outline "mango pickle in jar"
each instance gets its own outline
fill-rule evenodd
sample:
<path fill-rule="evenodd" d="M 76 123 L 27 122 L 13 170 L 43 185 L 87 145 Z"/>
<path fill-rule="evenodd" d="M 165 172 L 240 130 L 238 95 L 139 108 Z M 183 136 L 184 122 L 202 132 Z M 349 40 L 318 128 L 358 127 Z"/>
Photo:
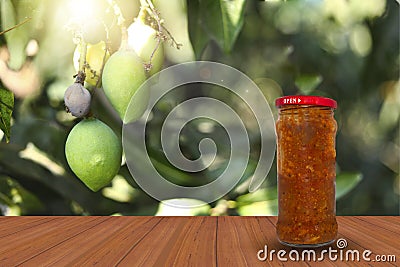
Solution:
<path fill-rule="evenodd" d="M 276 122 L 277 144 L 278 201 L 279 209 L 277 227 L 276 229 L 279 241 L 283 244 L 296 247 L 317 247 L 330 244 L 335 240 L 337 232 L 335 192 L 336 166 L 336 159 L 335 140 L 337 128 L 337 124 L 334 118 L 334 111 L 337 107 L 337 102 L 329 98 L 314 96 L 286 96 L 276 99 L 275 103 L 279 111 L 279 116 Z"/>

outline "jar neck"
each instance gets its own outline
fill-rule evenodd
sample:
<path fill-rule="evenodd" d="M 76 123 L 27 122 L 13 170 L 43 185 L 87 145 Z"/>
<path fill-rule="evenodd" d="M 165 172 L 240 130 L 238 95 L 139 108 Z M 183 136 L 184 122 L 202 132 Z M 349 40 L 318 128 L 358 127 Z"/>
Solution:
<path fill-rule="evenodd" d="M 305 114 L 309 112 L 318 112 L 318 114 L 333 115 L 334 111 L 334 109 L 329 107 L 324 106 L 306 105 L 285 105 L 278 108 L 279 112 L 279 115 L 292 114 L 305 113 Z"/>

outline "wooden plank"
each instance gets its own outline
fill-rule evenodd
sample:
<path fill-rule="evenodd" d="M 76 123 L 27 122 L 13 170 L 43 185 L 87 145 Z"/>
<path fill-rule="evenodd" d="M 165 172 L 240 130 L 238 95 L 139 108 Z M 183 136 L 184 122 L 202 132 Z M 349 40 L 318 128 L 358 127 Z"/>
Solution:
<path fill-rule="evenodd" d="M 371 227 L 371 225 L 361 223 L 352 221 L 352 219 L 349 215 L 349 217 L 340 217 L 339 220 L 340 224 L 339 225 L 340 232 L 345 236 L 347 241 L 351 240 L 352 243 L 358 245 L 356 248 L 353 248 L 348 245 L 345 250 L 358 249 L 361 255 L 364 250 L 368 250 L 373 251 L 369 258 L 373 260 L 377 255 L 390 255 L 395 254 L 398 261 L 400 255 L 399 252 L 399 242 L 398 238 L 388 239 L 387 233 L 384 233 L 385 229 L 381 229 L 377 231 L 376 227 Z M 395 263 L 386 262 L 385 265 L 391 265 L 396 266 Z M 362 262 L 364 265 L 365 261 Z"/>
<path fill-rule="evenodd" d="M 275 228 L 277 217 L 51 217 L 47 218 L 33 217 L 15 217 L 10 219 L 0 218 L 0 232 L 3 236 L 0 240 L 0 266 L 12 266 L 20 264 L 24 266 L 82 266 L 93 265 L 112 266 L 116 265 L 129 266 L 321 266 L 321 262 L 308 261 L 302 262 L 289 261 L 283 262 L 278 260 L 276 253 L 282 249 L 287 252 L 286 259 L 292 248 L 281 245 L 277 240 Z M 339 230 L 338 239 L 343 238 L 348 242 L 343 252 L 350 250 L 357 250 L 361 253 L 367 249 L 372 251 L 371 260 L 377 255 L 396 255 L 398 262 L 400 255 L 400 234 L 398 228 L 400 224 L 399 217 L 338 217 Z M 375 262 L 355 261 L 330 261 L 326 254 L 323 266 L 371 266 Z M 276 250 L 272 260 L 261 261 L 256 257 L 259 250 L 264 249 L 266 244 L 269 252 Z M 318 258 L 322 249 L 327 247 L 315 249 Z M 385 265 L 396 266 L 396 262 L 386 262 Z M 335 242 L 330 247 L 337 249 Z M 302 249 L 296 249 L 301 255 Z"/>
<path fill-rule="evenodd" d="M 205 262 L 209 266 L 216 266 L 215 245 L 215 231 L 216 219 L 201 217 L 164 217 L 148 235 L 136 245 L 129 252 L 118 264 L 118 266 L 204 266 Z"/>
<path fill-rule="evenodd" d="M 346 217 L 361 218 L 365 218 L 373 220 L 378 220 L 376 221 L 382 220 L 380 221 L 385 221 L 389 222 L 394 225 L 400 225 L 400 216 L 396 215 L 398 216 L 348 216 Z"/>
<path fill-rule="evenodd" d="M 23 263 L 29 266 L 52 266 L 56 265 L 61 266 L 72 266 L 74 262 L 79 262 L 80 257 L 84 256 L 88 253 L 94 252 L 103 247 L 108 249 L 103 250 L 105 253 L 111 249 L 107 241 L 112 240 L 113 236 L 117 234 L 120 231 L 127 231 L 127 228 L 133 221 L 127 217 L 105 217 L 105 221 L 90 228 L 76 236 L 58 244 L 50 249 L 30 259 Z M 75 266 L 79 266 L 76 263 Z"/>
<path fill-rule="evenodd" d="M 75 260 L 71 261 L 68 265 L 79 266 L 93 266 L 101 263 L 104 266 L 112 266 L 123 258 L 131 248 L 139 242 L 159 223 L 161 219 L 156 217 L 139 217 L 134 219 L 130 218 L 119 218 L 115 217 L 109 222 L 115 224 L 115 220 L 128 220 L 129 224 L 119 229 L 116 233 L 106 236 L 104 240 L 96 243 L 90 242 L 90 249 L 83 251 L 80 256 L 77 256 Z M 69 240 L 73 243 L 69 244 L 65 243 L 63 246 L 72 247 L 74 242 L 80 245 L 85 245 L 80 242 L 80 240 Z M 50 251 L 52 254 L 54 251 Z M 81 235 L 80 239 L 82 239 Z"/>
<path fill-rule="evenodd" d="M 398 216 L 350 216 L 354 219 L 360 220 L 363 224 L 368 223 L 366 224 L 371 224 L 380 228 L 382 228 L 397 234 L 400 234 L 400 220 Z"/>
<path fill-rule="evenodd" d="M 378 231 L 376 226 L 372 228 L 369 224 L 362 223 L 358 220 L 351 217 L 344 217 L 344 219 L 340 221 L 343 226 L 343 230 L 349 233 L 352 233 L 352 238 L 357 240 L 364 241 L 362 243 L 367 245 L 372 243 L 378 250 L 374 252 L 385 252 L 392 251 L 400 255 L 400 234 L 397 234 L 390 231 L 382 228 Z"/>
<path fill-rule="evenodd" d="M 67 239 L 77 235 L 86 229 L 98 224 L 107 219 L 108 218 L 97 217 L 85 218 L 72 220 L 68 217 L 59 217 L 44 224 L 38 225 L 35 227 L 27 229 L 21 231 L 0 239 L 0 266 L 12 266 L 20 264 L 33 256 L 41 253 Z"/>
<path fill-rule="evenodd" d="M 268 220 L 268 217 L 218 217 L 217 242 L 217 261 L 219 266 L 280 266 L 284 265 L 275 258 L 260 261 L 257 256 L 258 252 L 267 246 L 267 251 L 276 250 L 277 248 L 284 249 L 284 247 L 277 241 L 275 233 L 275 228 L 272 223 Z M 302 263 L 298 263 L 297 266 L 305 266 L 306 264 Z"/>
<path fill-rule="evenodd" d="M 246 258 L 241 251 L 242 247 L 240 245 L 240 237 L 241 231 L 237 229 L 233 219 L 228 220 L 227 217 L 222 217 L 218 219 L 218 223 L 217 236 L 218 236 L 217 243 L 217 261 L 218 265 L 225 266 L 248 266 Z M 258 244 L 250 244 L 250 249 L 254 250 L 252 254 L 256 255 L 257 251 L 264 245 Z M 254 256 L 255 260 L 257 258 Z"/>
<path fill-rule="evenodd" d="M 217 218 L 209 217 L 196 217 L 196 219 L 191 222 L 192 225 L 184 235 L 182 241 L 178 240 L 177 244 L 166 259 L 165 262 L 165 266 L 182 266 L 186 265 L 203 267 L 205 262 L 209 266 L 216 266 L 216 260 Z M 160 258 L 156 264 L 161 263 L 164 259 Z"/>
<path fill-rule="evenodd" d="M 278 217 L 276 216 L 269 216 L 268 219 L 276 228 L 276 224 L 278 220 Z"/>
<path fill-rule="evenodd" d="M 40 217 L 26 217 L 23 219 L 15 219 L 20 217 L 1 217 L 0 220 L 0 238 L 19 232 L 26 229 L 34 227 L 34 226 L 42 224 L 55 219 L 56 218 Z"/>
<path fill-rule="evenodd" d="M 50 229 L 58 226 L 65 227 L 71 224 L 71 223 L 75 224 L 78 222 L 70 222 L 66 220 L 62 220 L 61 218 L 52 219 L 42 224 L 36 225 L 32 227 L 26 227 L 26 229 L 10 234 L 0 239 L 0 255 L 7 252 L 11 248 L 14 246 L 17 247 L 24 243 L 31 242 L 38 239 L 42 234 L 52 230 Z M 15 223 L 18 224 L 20 223 Z"/>

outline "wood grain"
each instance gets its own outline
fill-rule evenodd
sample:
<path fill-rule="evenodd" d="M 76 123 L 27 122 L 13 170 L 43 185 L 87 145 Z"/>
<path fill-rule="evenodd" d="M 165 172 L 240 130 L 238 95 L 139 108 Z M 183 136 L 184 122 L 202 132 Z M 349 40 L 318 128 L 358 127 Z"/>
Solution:
<path fill-rule="evenodd" d="M 148 217 L 141 220 L 132 220 L 129 218 L 113 218 L 109 223 L 115 227 L 116 220 L 125 220 L 129 222 L 126 226 L 119 228 L 115 234 L 111 232 L 107 234 L 101 242 L 96 248 L 93 247 L 83 253 L 71 262 L 79 266 L 92 266 L 101 263 L 102 265 L 111 266 L 117 262 L 127 254 L 130 248 L 135 246 L 139 242 L 160 222 L 156 217 Z"/>
<path fill-rule="evenodd" d="M 26 229 L 0 239 L 0 266 L 9 265 L 10 263 L 11 266 L 23 263 L 26 260 L 68 239 L 81 233 L 88 228 L 99 223 L 100 222 L 108 219 L 99 217 L 97 218 L 89 218 L 85 220 L 72 220 L 65 218 L 57 218 L 31 228 Z"/>
<path fill-rule="evenodd" d="M 32 217 L 27 217 L 22 220 L 14 220 L 13 217 L 3 217 L 1 221 L 0 234 L 0 238 L 17 233 L 26 229 L 31 228 L 37 225 L 43 224 L 55 219 L 55 218 Z"/>
<path fill-rule="evenodd" d="M 160 219 L 160 223 L 149 233 L 145 239 L 134 247 L 119 263 L 120 266 L 131 266 L 135 262 L 134 266 L 180 266 L 184 261 L 186 266 L 204 266 L 204 261 L 206 261 L 208 266 L 216 266 L 216 254 L 215 250 L 216 232 L 216 219 L 208 220 L 207 217 L 166 217 Z M 201 261 L 198 259 L 204 259 Z"/>
<path fill-rule="evenodd" d="M 362 252 L 367 249 L 372 251 L 371 259 L 378 255 L 395 255 L 397 261 L 382 263 L 359 261 L 349 261 L 331 260 L 326 256 L 323 262 L 307 261 L 279 261 L 276 253 L 280 250 L 286 250 L 286 259 L 292 248 L 281 245 L 276 238 L 275 226 L 277 221 L 277 217 L 10 217 L 0 217 L 0 266 L 99 266 L 271 266 L 331 266 L 397 266 L 400 259 L 400 222 L 399 217 L 348 216 L 350 217 L 337 217 L 339 228 L 338 238 L 344 238 L 348 245 L 341 251 L 356 250 Z M 257 253 L 265 248 L 270 252 L 275 249 L 272 262 L 268 257 L 265 261 L 258 260 Z M 329 247 L 315 249 L 316 254 L 320 255 L 321 251 Z M 339 251 L 335 242 L 330 247 Z M 295 249 L 301 255 L 303 249 Z"/>

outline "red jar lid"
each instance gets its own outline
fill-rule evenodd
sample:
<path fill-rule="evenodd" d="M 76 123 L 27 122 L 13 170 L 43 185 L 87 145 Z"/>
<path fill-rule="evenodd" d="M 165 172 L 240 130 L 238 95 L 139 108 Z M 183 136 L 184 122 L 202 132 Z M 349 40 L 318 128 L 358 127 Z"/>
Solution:
<path fill-rule="evenodd" d="M 307 105 L 324 106 L 336 109 L 337 107 L 337 102 L 334 100 L 329 98 L 318 96 L 305 96 L 300 95 L 296 96 L 286 96 L 278 98 L 275 100 L 275 104 L 278 108 L 284 105 Z"/>

